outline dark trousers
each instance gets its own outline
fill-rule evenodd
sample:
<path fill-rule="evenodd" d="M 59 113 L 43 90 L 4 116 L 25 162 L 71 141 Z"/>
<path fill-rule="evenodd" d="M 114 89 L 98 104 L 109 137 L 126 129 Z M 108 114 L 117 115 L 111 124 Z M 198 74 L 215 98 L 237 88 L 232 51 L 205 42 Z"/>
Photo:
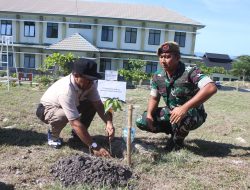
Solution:
<path fill-rule="evenodd" d="M 195 108 L 189 110 L 187 114 L 183 119 L 178 125 L 176 124 L 172 125 L 170 122 L 170 111 L 168 107 L 161 107 L 157 108 L 153 116 L 153 126 L 157 129 L 153 132 L 156 133 L 163 132 L 169 134 L 175 135 L 177 137 L 181 138 L 185 138 L 190 130 L 193 130 L 201 126 L 205 121 L 207 115 L 203 110 L 199 110 Z M 147 119 L 146 121 L 147 112 L 145 111 L 142 115 L 137 118 L 136 123 L 137 127 L 143 130 L 147 131 L 152 132 L 147 125 Z"/>

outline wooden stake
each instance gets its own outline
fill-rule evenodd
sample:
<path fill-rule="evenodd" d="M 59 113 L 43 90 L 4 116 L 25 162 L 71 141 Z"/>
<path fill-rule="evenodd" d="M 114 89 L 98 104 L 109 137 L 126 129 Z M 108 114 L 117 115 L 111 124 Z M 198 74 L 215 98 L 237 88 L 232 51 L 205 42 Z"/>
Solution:
<path fill-rule="evenodd" d="M 127 157 L 128 165 L 131 166 L 131 135 L 132 121 L 133 105 L 129 105 L 128 112 L 128 123 L 127 138 Z"/>

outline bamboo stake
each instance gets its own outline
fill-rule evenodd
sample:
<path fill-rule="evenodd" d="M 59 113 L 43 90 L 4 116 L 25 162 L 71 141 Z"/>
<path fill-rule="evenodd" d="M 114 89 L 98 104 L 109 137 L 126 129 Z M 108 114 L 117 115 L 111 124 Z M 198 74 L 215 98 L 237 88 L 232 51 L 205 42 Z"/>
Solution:
<path fill-rule="evenodd" d="M 132 123 L 132 119 L 133 105 L 129 105 L 128 112 L 128 124 L 127 139 L 127 157 L 128 165 L 131 166 L 131 133 Z"/>

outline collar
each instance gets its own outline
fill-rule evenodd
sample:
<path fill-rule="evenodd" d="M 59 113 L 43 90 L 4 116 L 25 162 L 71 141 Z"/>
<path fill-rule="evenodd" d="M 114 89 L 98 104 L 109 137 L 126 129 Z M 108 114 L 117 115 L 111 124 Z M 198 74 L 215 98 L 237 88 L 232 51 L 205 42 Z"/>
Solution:
<path fill-rule="evenodd" d="M 70 79 L 70 84 L 73 86 L 76 91 L 80 91 L 80 90 L 76 83 L 75 82 L 74 78 L 72 74 L 69 75 Z"/>
<path fill-rule="evenodd" d="M 184 73 L 185 69 L 185 64 L 180 61 L 179 62 L 178 66 L 177 68 L 173 74 L 173 75 L 172 77 L 168 77 L 168 76 L 164 70 L 162 68 L 162 76 L 166 77 L 170 82 L 171 80 L 171 84 L 172 83 L 180 77 Z"/>
<path fill-rule="evenodd" d="M 178 66 L 176 70 L 171 78 L 173 78 L 175 81 L 177 79 L 184 73 L 185 69 L 185 64 L 180 61 L 179 62 Z"/>

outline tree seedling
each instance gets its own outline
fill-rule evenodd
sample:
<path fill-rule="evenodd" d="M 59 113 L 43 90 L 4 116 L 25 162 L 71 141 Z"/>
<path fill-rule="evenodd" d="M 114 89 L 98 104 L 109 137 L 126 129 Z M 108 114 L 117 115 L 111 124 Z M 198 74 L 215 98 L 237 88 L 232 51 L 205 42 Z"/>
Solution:
<path fill-rule="evenodd" d="M 126 103 L 118 98 L 107 98 L 104 103 L 105 114 L 106 114 L 110 113 L 112 119 L 113 117 L 114 112 L 118 111 L 118 110 L 122 111 L 122 103 Z M 112 150 L 111 141 L 109 138 L 109 145 L 110 153 L 112 156 Z"/>

